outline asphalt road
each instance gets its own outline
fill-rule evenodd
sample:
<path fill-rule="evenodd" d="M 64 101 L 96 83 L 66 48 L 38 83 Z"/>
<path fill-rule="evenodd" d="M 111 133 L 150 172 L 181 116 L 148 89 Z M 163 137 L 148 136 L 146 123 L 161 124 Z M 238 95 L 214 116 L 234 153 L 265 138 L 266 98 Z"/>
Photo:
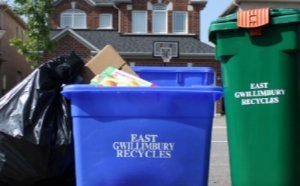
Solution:
<path fill-rule="evenodd" d="M 228 146 L 227 134 L 226 121 L 226 117 L 224 116 L 217 116 L 214 118 L 213 127 L 212 137 L 211 150 L 210 162 L 209 181 L 209 186 L 231 186 L 229 161 Z"/>

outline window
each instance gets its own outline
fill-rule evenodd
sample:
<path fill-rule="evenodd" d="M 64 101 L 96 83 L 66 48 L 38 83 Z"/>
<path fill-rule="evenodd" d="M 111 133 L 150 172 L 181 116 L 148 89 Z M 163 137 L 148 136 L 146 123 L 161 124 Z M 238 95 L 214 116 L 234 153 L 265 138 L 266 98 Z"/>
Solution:
<path fill-rule="evenodd" d="M 167 33 L 167 16 L 166 5 L 160 4 L 155 4 L 153 8 L 153 33 Z"/>
<path fill-rule="evenodd" d="M 173 32 L 176 33 L 187 33 L 187 22 L 188 24 L 187 17 L 187 12 L 173 12 Z"/>
<path fill-rule="evenodd" d="M 153 10 L 166 10 L 166 5 L 160 4 L 156 4 L 155 6 L 154 4 Z"/>
<path fill-rule="evenodd" d="M 143 11 L 133 11 L 133 16 L 132 14 L 133 19 L 132 24 L 132 32 L 135 33 L 147 33 L 147 12 Z"/>
<path fill-rule="evenodd" d="M 86 28 L 86 16 L 85 12 L 84 12 L 80 10 L 74 9 L 64 11 L 61 15 L 61 28 L 67 27 L 68 26 L 74 28 Z"/>
<path fill-rule="evenodd" d="M 111 29 L 113 28 L 112 23 L 112 14 L 100 14 L 100 24 L 99 24 L 101 29 Z"/>

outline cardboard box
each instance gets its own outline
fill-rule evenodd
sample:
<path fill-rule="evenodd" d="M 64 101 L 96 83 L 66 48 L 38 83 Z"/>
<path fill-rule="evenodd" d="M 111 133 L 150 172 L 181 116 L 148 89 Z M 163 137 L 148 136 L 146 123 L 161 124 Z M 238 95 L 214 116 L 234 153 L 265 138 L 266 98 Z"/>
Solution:
<path fill-rule="evenodd" d="M 86 64 L 82 70 L 80 76 L 84 79 L 79 83 L 84 84 L 89 84 L 93 78 L 97 75 L 101 73 L 110 66 L 123 71 L 132 75 L 138 77 L 138 76 L 127 64 L 120 55 L 116 52 L 112 46 L 108 45 L 102 49 L 97 55 Z"/>

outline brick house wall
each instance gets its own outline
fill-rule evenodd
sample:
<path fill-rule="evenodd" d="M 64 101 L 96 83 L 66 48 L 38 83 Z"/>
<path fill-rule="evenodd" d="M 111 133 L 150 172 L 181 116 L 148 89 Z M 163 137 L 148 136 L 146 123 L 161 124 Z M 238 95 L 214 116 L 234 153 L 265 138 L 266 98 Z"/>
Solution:
<path fill-rule="evenodd" d="M 152 33 L 152 10 L 147 10 L 147 2 L 144 0 L 133 0 L 131 4 L 125 3 L 120 4 L 120 15 L 121 19 L 120 26 L 120 33 L 132 33 L 132 11 L 140 10 L 141 11 L 147 11 L 148 17 L 148 33 Z M 113 7 L 95 7 L 91 6 L 83 0 L 79 0 L 81 1 L 76 1 L 76 5 L 75 9 L 83 10 L 87 15 L 87 29 L 99 29 L 99 14 L 113 14 L 113 29 L 118 30 L 119 23 L 118 18 L 119 18 L 117 9 Z M 173 11 L 185 11 L 188 12 L 188 34 L 194 34 L 199 38 L 199 12 L 201 9 L 201 5 L 193 5 L 192 10 L 188 11 L 189 0 L 180 0 L 173 3 L 173 10 L 168 12 L 168 33 L 173 33 Z M 55 13 L 51 17 L 51 23 L 54 29 L 60 29 L 60 14 L 65 11 L 72 8 L 70 3 L 75 0 L 63 0 L 59 5 L 55 7 L 56 9 Z M 149 1 L 154 5 L 159 2 L 156 0 Z M 169 1 L 162 1 L 162 4 L 168 5 Z M 129 4 L 132 8 L 131 10 L 127 10 Z"/>
<path fill-rule="evenodd" d="M 92 59 L 91 51 L 83 45 L 69 35 L 66 35 L 66 36 L 59 40 L 59 44 L 57 47 L 57 52 L 55 53 L 49 53 L 46 49 L 44 52 L 44 56 L 43 54 L 42 60 L 46 62 L 50 60 L 55 58 L 60 55 L 68 55 L 73 51 L 75 51 L 77 55 L 81 57 L 82 60 L 86 63 L 90 60 Z"/>
<path fill-rule="evenodd" d="M 0 41 L 1 49 L 1 54 L 5 61 L 1 62 L 0 75 L 0 86 L 2 91 L 5 87 L 5 92 L 7 92 L 11 89 L 18 84 L 18 80 L 22 80 L 28 76 L 33 70 L 30 67 L 31 63 L 26 62 L 26 58 L 18 53 L 18 48 L 10 46 L 9 40 L 16 36 L 25 39 L 26 36 L 21 31 L 25 29 L 25 22 L 21 21 L 20 22 L 20 18 L 16 18 L 9 9 L 3 12 L 3 29 L 7 31 Z M 0 95 L 3 95 L 1 90 Z M 6 86 L 5 84 L 5 80 L 6 78 Z"/>
<path fill-rule="evenodd" d="M 167 11 L 168 25 L 168 33 L 173 33 L 173 14 L 171 14 L 175 11 L 183 11 L 188 12 L 188 33 L 191 34 L 195 34 L 199 39 L 199 24 L 200 26 L 199 17 L 199 11 L 201 10 L 201 6 L 199 5 L 189 5 L 189 1 L 187 0 L 179 0 L 173 3 L 173 10 L 169 10 Z M 122 18 L 120 32 L 123 33 L 131 33 L 132 31 L 132 11 L 147 11 L 148 19 L 148 33 L 152 33 L 152 10 L 147 10 L 147 1 L 143 0 L 133 0 L 131 4 L 121 4 L 120 9 L 121 16 Z M 157 0 L 153 0 L 149 2 L 151 2 L 153 6 L 159 2 Z M 161 4 L 169 5 L 167 4 L 171 2 L 163 0 Z M 128 5 L 132 6 L 132 10 L 127 10 Z M 188 6 L 193 6 L 192 10 L 188 11 Z"/>

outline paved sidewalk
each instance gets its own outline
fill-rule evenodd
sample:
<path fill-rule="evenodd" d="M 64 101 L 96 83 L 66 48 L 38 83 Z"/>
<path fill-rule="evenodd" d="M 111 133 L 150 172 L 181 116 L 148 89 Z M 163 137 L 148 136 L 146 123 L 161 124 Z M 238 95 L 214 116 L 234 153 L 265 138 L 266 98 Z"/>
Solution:
<path fill-rule="evenodd" d="M 226 117 L 224 116 L 216 116 L 214 119 L 212 137 L 211 152 L 210 161 L 209 182 L 209 186 L 231 186 L 230 173 L 229 161 L 228 146 L 227 138 Z"/>

